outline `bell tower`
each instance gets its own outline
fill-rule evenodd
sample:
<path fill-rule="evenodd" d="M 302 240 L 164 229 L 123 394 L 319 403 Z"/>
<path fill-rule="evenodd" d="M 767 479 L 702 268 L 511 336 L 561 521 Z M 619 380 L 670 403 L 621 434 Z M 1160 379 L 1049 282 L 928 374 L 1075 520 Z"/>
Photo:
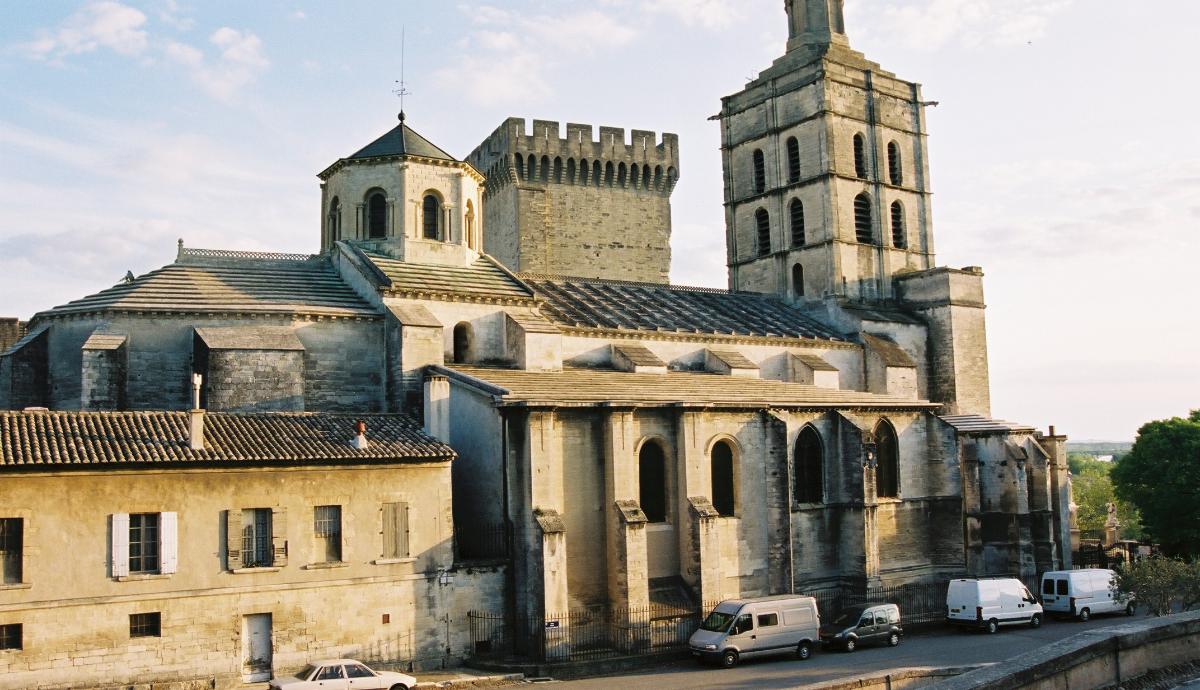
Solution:
<path fill-rule="evenodd" d="M 919 85 L 898 78 L 850 47 L 845 31 L 842 0 L 785 0 L 788 34 L 785 53 L 739 92 L 723 99 L 720 118 L 724 175 L 729 282 L 732 289 L 772 293 L 798 303 L 828 298 L 869 302 L 896 298 L 895 275 L 932 268 L 933 258 L 924 107 Z"/>

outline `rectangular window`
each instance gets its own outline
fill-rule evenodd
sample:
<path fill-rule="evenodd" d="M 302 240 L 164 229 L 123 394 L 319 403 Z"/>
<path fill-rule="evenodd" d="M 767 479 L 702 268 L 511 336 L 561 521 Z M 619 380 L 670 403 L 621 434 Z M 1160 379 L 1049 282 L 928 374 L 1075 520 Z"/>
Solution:
<path fill-rule="evenodd" d="M 382 527 L 383 539 L 383 549 L 382 558 L 387 559 L 395 559 L 406 558 L 410 555 L 409 542 L 408 503 L 383 503 Z"/>
<path fill-rule="evenodd" d="M 1058 595 L 1068 595 L 1068 581 L 1065 579 L 1056 579 L 1057 587 L 1057 591 Z"/>
<path fill-rule="evenodd" d="M 130 638 L 147 637 L 161 637 L 161 615 L 158 611 L 150 613 L 130 614 Z"/>
<path fill-rule="evenodd" d="M 241 549 L 242 567 L 268 567 L 274 564 L 272 540 L 272 511 L 268 507 L 242 510 L 242 545 Z"/>
<path fill-rule="evenodd" d="M 757 621 L 759 627 L 769 627 L 778 625 L 778 615 L 775 613 L 759 614 Z"/>
<path fill-rule="evenodd" d="M 1054 592 L 1054 580 L 1050 579 L 1043 580 L 1043 593 L 1052 595 Z"/>
<path fill-rule="evenodd" d="M 0 584 L 18 584 L 22 582 L 23 541 L 23 518 L 1 518 L 0 523 Z"/>
<path fill-rule="evenodd" d="M 6 624 L 0 626 L 0 650 L 18 650 L 22 649 L 22 624 Z"/>
<path fill-rule="evenodd" d="M 129 514 L 129 573 L 151 573 L 159 571 L 159 514 L 155 513 Z"/>
<path fill-rule="evenodd" d="M 314 515 L 314 532 L 316 543 L 316 554 L 318 562 L 340 562 L 342 558 L 342 545 L 341 506 L 337 505 L 315 506 Z"/>

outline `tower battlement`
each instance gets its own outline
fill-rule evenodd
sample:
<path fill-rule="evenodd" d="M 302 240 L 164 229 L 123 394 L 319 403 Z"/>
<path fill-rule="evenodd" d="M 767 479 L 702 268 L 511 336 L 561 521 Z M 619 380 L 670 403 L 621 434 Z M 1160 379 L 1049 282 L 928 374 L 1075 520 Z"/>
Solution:
<path fill-rule="evenodd" d="M 598 137 L 594 126 L 567 122 L 565 137 L 559 122 L 534 119 L 531 127 L 526 119 L 513 117 L 506 120 L 467 157 L 467 161 L 488 178 L 488 191 L 515 182 L 567 184 L 623 188 L 671 194 L 679 174 L 678 135 L 635 129 L 629 131 L 627 138 L 625 128 L 600 126 Z"/>

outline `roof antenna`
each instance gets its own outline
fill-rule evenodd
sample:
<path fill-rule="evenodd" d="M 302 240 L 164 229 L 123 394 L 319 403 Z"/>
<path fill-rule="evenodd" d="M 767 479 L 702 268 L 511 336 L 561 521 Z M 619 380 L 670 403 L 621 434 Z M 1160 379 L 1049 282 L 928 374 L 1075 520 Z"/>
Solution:
<path fill-rule="evenodd" d="M 401 123 L 405 122 L 404 101 L 406 96 L 413 93 L 406 88 L 404 64 L 405 62 L 405 28 L 402 26 L 401 57 L 401 78 L 396 82 L 397 88 L 393 89 L 393 93 L 400 98 L 401 108 L 398 118 Z"/>

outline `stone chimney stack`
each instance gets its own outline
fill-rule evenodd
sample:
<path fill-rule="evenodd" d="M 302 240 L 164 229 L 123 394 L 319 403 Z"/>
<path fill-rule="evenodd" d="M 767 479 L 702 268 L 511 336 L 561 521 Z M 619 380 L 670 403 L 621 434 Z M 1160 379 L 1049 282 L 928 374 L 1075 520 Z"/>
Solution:
<path fill-rule="evenodd" d="M 200 406 L 200 391 L 203 378 L 201 374 L 195 372 L 192 377 L 193 397 L 193 405 L 189 413 L 189 449 L 194 450 L 203 450 L 205 446 L 205 412 Z"/>
<path fill-rule="evenodd" d="M 426 378 L 424 400 L 425 400 L 424 419 L 426 433 L 444 442 L 449 443 L 449 382 L 447 376 L 433 375 Z"/>

